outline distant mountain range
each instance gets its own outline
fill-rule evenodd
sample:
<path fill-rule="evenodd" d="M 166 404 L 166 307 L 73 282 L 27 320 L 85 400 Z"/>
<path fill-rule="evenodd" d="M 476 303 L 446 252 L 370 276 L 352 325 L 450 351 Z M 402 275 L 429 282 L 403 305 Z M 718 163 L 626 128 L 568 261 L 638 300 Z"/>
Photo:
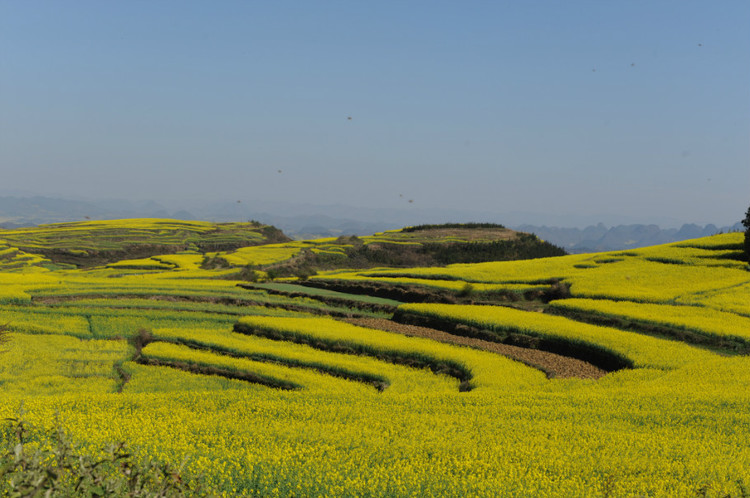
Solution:
<path fill-rule="evenodd" d="M 171 218 L 185 220 L 228 221 L 244 221 L 255 220 L 278 227 L 293 239 L 304 239 L 350 235 L 366 235 L 411 225 L 452 222 L 488 222 L 501 223 L 512 229 L 536 234 L 540 238 L 559 246 L 572 253 L 607 251 L 641 247 L 712 235 L 720 232 L 741 231 L 744 227 L 738 222 L 731 226 L 685 224 L 681 227 L 663 229 L 654 224 L 620 224 L 609 227 L 601 223 L 583 228 L 567 228 L 511 223 L 519 215 L 508 214 L 509 222 L 502 215 L 487 213 L 462 213 L 451 211 L 421 210 L 371 209 L 346 206 L 318 206 L 300 205 L 282 201 L 255 205 L 237 202 L 200 202 L 158 203 L 153 201 L 105 200 L 96 201 L 62 199 L 39 196 L 0 196 L 0 227 L 8 228 L 91 219 L 141 218 Z"/>
<path fill-rule="evenodd" d="M 147 217 L 159 218 L 174 217 L 161 205 L 153 201 L 141 202 L 134 202 L 121 200 L 93 201 L 74 200 L 53 198 L 38 196 L 30 197 L 0 196 L 0 226 L 10 228 L 60 222 L 81 221 L 88 219 L 130 218 Z"/>
<path fill-rule="evenodd" d="M 633 224 L 607 227 L 603 224 L 593 225 L 583 229 L 525 225 L 511 227 L 516 230 L 533 233 L 542 239 L 559 246 L 571 253 L 600 252 L 650 246 L 714 235 L 718 233 L 744 230 L 739 221 L 734 225 L 720 228 L 712 224 L 701 226 L 694 224 L 685 224 L 680 228 L 662 229 L 656 225 Z"/>

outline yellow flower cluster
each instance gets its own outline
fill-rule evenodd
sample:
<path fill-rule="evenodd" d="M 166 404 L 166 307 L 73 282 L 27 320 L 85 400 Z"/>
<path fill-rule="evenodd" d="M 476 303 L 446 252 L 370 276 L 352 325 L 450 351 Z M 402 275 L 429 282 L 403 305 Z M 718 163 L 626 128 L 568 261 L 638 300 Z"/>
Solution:
<path fill-rule="evenodd" d="M 625 357 L 637 367 L 667 369 L 678 368 L 714 357 L 712 353 L 689 346 L 683 343 L 622 331 L 612 328 L 586 324 L 571 320 L 564 317 L 493 306 L 430 304 L 406 304 L 399 307 L 401 310 L 436 318 L 445 319 L 500 332 L 520 333 L 538 337 L 563 339 L 571 343 L 587 345 Z"/>
<path fill-rule="evenodd" d="M 454 279 L 424 278 L 418 278 L 406 276 L 388 276 L 390 273 L 378 273 L 370 271 L 366 273 L 352 272 L 328 272 L 318 277 L 321 279 L 339 279 L 359 281 L 366 281 L 370 280 L 392 284 L 416 285 L 424 287 L 430 287 L 454 291 L 460 291 L 464 289 L 466 285 L 466 281 Z M 471 283 L 473 290 L 477 292 L 496 292 L 500 291 L 523 292 L 531 290 L 540 290 L 548 287 L 548 285 L 535 284 L 529 283 Z"/>
<path fill-rule="evenodd" d="M 330 347 L 349 347 L 353 351 L 366 356 L 391 356 L 395 361 L 412 359 L 427 364 L 455 366 L 468 371 L 471 386 L 477 388 L 506 389 L 521 388 L 544 381 L 544 376 L 541 372 L 516 362 L 494 354 L 467 348 L 448 345 L 430 340 L 360 327 L 326 318 L 272 318 L 259 316 L 241 318 L 238 323 L 241 331 L 280 333 L 292 340 L 302 340 L 313 343 L 323 343 Z"/>
<path fill-rule="evenodd" d="M 27 304 L 31 302 L 31 296 L 23 290 L 23 287 L 19 286 L 2 286 L 0 289 L 0 304 Z"/>
<path fill-rule="evenodd" d="M 51 262 L 47 259 L 40 255 L 25 252 L 0 241 L 0 271 L 9 272 L 28 271 L 31 267 L 38 271 L 45 269 L 40 265 Z"/>
<path fill-rule="evenodd" d="M 176 265 L 172 264 L 168 264 L 156 258 L 151 257 L 147 258 L 125 260 L 121 260 L 107 265 L 108 268 L 142 269 L 165 270 L 169 270 L 174 269 Z"/>
<path fill-rule="evenodd" d="M 72 392 L 80 393 L 85 392 L 98 393 L 114 391 L 118 380 L 113 369 L 114 364 L 125 359 L 128 353 L 128 345 L 123 341 L 105 341 L 83 340 L 63 335 L 34 335 L 13 333 L 6 346 L 0 364 L 0 389 L 4 395 L 11 396 L 15 395 L 24 396 L 55 395 Z"/>
<path fill-rule="evenodd" d="M 276 341 L 262 337 L 238 334 L 226 329 L 213 329 L 201 330 L 174 328 L 170 329 L 157 329 L 153 331 L 155 339 L 197 346 L 220 354 L 221 352 L 258 360 L 313 370 L 330 375 L 346 378 L 375 385 L 387 394 L 417 392 L 453 392 L 458 390 L 458 380 L 442 375 L 435 375 L 427 370 L 420 370 L 392 364 L 368 357 L 322 351 L 313 348 L 307 345 Z M 315 384 L 323 383 L 326 376 L 314 376 Z M 299 380 L 298 384 L 308 387 L 304 380 Z"/>
<path fill-rule="evenodd" d="M 302 248 L 301 244 L 297 243 L 295 244 L 272 244 L 257 246 L 244 247 L 228 253 L 215 253 L 219 256 L 231 264 L 236 266 L 255 265 L 266 265 L 287 260 L 298 254 Z"/>
<path fill-rule="evenodd" d="M 696 331 L 707 335 L 739 338 L 750 343 L 750 318 L 709 308 L 693 306 L 680 306 L 594 299 L 565 299 L 550 304 L 555 309 L 564 310 L 592 312 L 605 316 L 613 316 L 622 318 L 638 320 L 659 325 L 671 326 L 681 329 Z M 750 293 L 745 296 L 750 298 Z"/>
<path fill-rule="evenodd" d="M 732 286 L 726 288 L 713 290 L 692 294 L 683 295 L 676 299 L 678 303 L 704 306 L 723 311 L 741 315 L 746 317 L 750 317 L 750 281 L 749 283 Z"/>

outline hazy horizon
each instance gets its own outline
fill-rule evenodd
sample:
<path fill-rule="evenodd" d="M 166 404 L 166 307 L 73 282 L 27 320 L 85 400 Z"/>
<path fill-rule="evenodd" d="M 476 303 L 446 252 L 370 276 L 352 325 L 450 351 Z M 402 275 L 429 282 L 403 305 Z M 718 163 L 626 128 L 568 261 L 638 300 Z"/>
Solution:
<path fill-rule="evenodd" d="M 581 229 L 601 224 L 609 228 L 626 225 L 656 225 L 663 229 L 678 229 L 685 225 L 714 226 L 722 230 L 739 223 L 739 216 L 730 219 L 705 221 L 664 217 L 653 215 L 645 219 L 617 213 L 592 213 L 577 215 L 517 210 L 505 212 L 478 211 L 442 208 L 427 209 L 419 207 L 372 208 L 343 204 L 305 203 L 281 200 L 240 202 L 223 199 L 160 199 L 94 198 L 82 196 L 58 197 L 49 197 L 37 195 L 31 192 L 5 190 L 0 188 L 0 202 L 9 198 L 27 201 L 42 200 L 41 207 L 49 200 L 80 202 L 87 206 L 84 216 L 83 206 L 72 207 L 68 212 L 59 211 L 52 221 L 49 216 L 42 216 L 43 223 L 92 219 L 115 219 L 130 216 L 135 212 L 139 218 L 145 213 L 152 213 L 148 217 L 152 217 L 160 211 L 168 217 L 191 215 L 190 219 L 209 221 L 245 221 L 253 219 L 273 224 L 280 220 L 297 224 L 314 219 L 326 226 L 336 226 L 345 220 L 381 226 L 376 231 L 426 223 L 452 223 L 481 222 L 498 223 L 511 228 L 532 225 L 537 227 L 574 228 Z M 30 221 L 7 215 L 0 204 L 0 222 Z"/>
<path fill-rule="evenodd" d="M 0 2 L 0 190 L 81 199 L 191 200 L 255 203 L 289 202 L 417 212 L 546 213 L 557 219 L 622 217 L 646 224 L 656 220 L 723 225 L 739 220 L 750 202 L 750 4 L 734 0 L 715 4 L 693 1 L 633 2 L 522 2 L 502 5 L 470 2 L 286 3 L 206 2 Z"/>

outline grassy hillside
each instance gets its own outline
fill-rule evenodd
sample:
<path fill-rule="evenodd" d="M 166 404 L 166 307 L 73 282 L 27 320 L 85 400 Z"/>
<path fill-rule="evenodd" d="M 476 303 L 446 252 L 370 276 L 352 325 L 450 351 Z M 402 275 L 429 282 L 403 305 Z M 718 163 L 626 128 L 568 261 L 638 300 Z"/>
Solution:
<path fill-rule="evenodd" d="M 23 252 L 42 255 L 53 262 L 90 267 L 126 259 L 133 259 L 192 250 L 198 252 L 235 249 L 242 247 L 290 240 L 274 227 L 257 223 L 218 223 L 157 219 L 131 219 L 61 223 L 9 230 L 0 230 L 0 241 Z"/>
<path fill-rule="evenodd" d="M 58 264 L 89 268 L 109 264 L 136 269 L 165 269 L 180 265 L 155 257 L 180 253 L 201 255 L 200 265 L 210 269 L 238 268 L 247 270 L 242 278 L 254 277 L 254 271 L 260 272 L 256 277 L 308 276 L 320 270 L 335 268 L 367 268 L 375 266 L 405 267 L 443 265 L 451 263 L 524 259 L 566 254 L 562 250 L 531 235 L 506 229 L 499 225 L 457 224 L 414 227 L 362 237 L 355 236 L 301 241 L 292 241 L 276 228 L 255 222 L 243 223 L 218 223 L 157 219 L 132 219 L 62 223 L 0 231 L 0 264 L 7 269 L 38 264 Z"/>
<path fill-rule="evenodd" d="M 274 277 L 307 277 L 323 270 L 346 268 L 441 266 L 452 263 L 514 260 L 565 255 L 565 251 L 532 235 L 507 229 L 500 225 L 484 224 L 448 224 L 411 227 L 361 237 L 351 236 L 290 242 L 214 253 L 212 263 L 213 267 L 246 267 L 248 271 L 257 270 L 268 272 Z"/>
<path fill-rule="evenodd" d="M 317 275 L 255 285 L 239 278 L 242 269 L 267 273 L 305 252 L 352 262 L 348 247 L 406 246 L 405 254 L 429 243 L 494 243 L 502 240 L 502 229 L 473 227 L 472 235 L 447 232 L 468 229 L 442 226 L 386 233 L 347 241 L 334 239 L 158 255 L 78 269 L 26 262 L 36 249 L 4 237 L 7 266 L 0 269 L 0 321 L 7 328 L 0 367 L 0 418 L 17 418 L 22 407 L 28 449 L 51 446 L 61 425 L 80 454 L 96 456 L 109 444 L 126 441 L 136 463 L 152 459 L 180 470 L 180 482 L 226 496 L 745 496 L 750 480 L 750 275 L 746 262 L 735 259 L 743 235 L 729 234 L 631 251 L 426 267 L 320 268 Z M 17 434 L 7 425 L 0 438 L 11 456 Z M 93 250 L 84 230 L 79 247 L 68 237 L 66 250 Z"/>

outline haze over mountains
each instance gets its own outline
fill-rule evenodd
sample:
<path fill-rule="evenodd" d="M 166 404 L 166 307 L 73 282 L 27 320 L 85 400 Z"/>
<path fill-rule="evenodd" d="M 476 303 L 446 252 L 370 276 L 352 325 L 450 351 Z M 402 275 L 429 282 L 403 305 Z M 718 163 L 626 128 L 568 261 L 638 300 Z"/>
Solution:
<path fill-rule="evenodd" d="M 516 230 L 533 233 L 542 239 L 554 243 L 572 253 L 599 252 L 649 246 L 714 235 L 723 232 L 740 231 L 742 226 L 739 222 L 731 226 L 717 227 L 712 224 L 702 226 L 694 224 L 684 224 L 679 228 L 671 228 L 663 229 L 656 225 L 633 224 L 608 227 L 601 223 L 583 228 L 565 228 L 527 225 L 513 226 Z"/>
<path fill-rule="evenodd" d="M 108 219 L 141 217 L 217 221 L 240 221 L 255 220 L 274 225 L 291 237 L 298 239 L 315 238 L 345 235 L 365 235 L 416 224 L 455 222 L 489 222 L 500 223 L 510 228 L 534 234 L 573 253 L 629 249 L 712 235 L 717 233 L 743 230 L 740 222 L 722 226 L 687 223 L 666 219 L 652 220 L 670 227 L 662 228 L 655 223 L 648 224 L 634 223 L 625 217 L 600 215 L 569 217 L 516 212 L 504 214 L 449 210 L 423 210 L 418 207 L 410 208 L 377 209 L 338 205 L 319 205 L 299 204 L 289 201 L 255 203 L 239 201 L 210 202 L 206 201 L 146 201 L 65 199 L 37 196 L 14 196 L 0 196 L 0 226 L 6 228 L 91 219 Z"/>

